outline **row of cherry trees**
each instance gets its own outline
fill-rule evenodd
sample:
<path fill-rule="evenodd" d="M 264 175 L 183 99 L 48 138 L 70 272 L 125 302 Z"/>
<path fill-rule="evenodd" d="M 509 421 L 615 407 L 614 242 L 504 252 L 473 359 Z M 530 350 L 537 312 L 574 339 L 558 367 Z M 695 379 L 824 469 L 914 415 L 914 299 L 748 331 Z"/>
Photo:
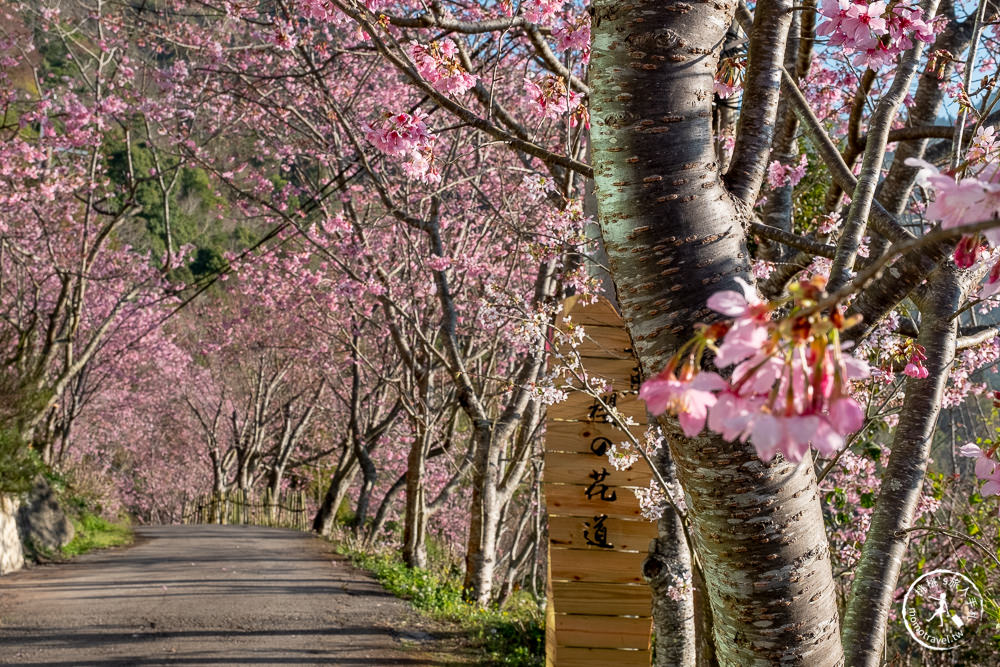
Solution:
<path fill-rule="evenodd" d="M 177 520 L 185 500 L 204 493 L 296 487 L 316 491 L 315 530 L 328 534 L 346 503 L 356 532 L 372 538 L 398 529 L 405 560 L 426 566 L 429 532 L 462 545 L 470 598 L 485 602 L 509 592 L 520 576 L 539 570 L 539 446 L 544 405 L 559 397 L 549 378 L 544 331 L 566 291 L 589 287 L 582 256 L 581 181 L 498 145 L 482 145 L 472 126 L 429 133 L 425 96 L 406 88 L 359 36 L 318 24 L 306 43 L 272 13 L 237 5 L 204 6 L 198 15 L 185 3 L 135 8 L 109 4 L 45 3 L 12 6 L 5 48 L 6 134 L 11 193 L 5 207 L 3 286 L 5 379 L 21 402 L 8 419 L 47 465 L 72 472 L 76 486 L 112 510 L 122 506 L 147 521 Z M 218 228 L 252 227 L 261 241 L 229 256 L 223 273 L 191 282 L 196 248 L 179 243 L 179 191 L 191 173 L 210 175 L 220 205 L 209 222 Z M 540 133 L 583 152 L 581 126 L 568 127 L 540 116 Z M 458 59 L 454 45 L 434 57 Z M 186 204 L 206 214 L 204 201 Z"/>
<path fill-rule="evenodd" d="M 395 540 L 410 565 L 426 565 L 430 534 L 464 545 L 466 590 L 481 604 L 502 596 L 539 564 L 539 449 L 545 406 L 561 400 L 547 343 L 563 297 L 597 292 L 598 257 L 603 258 L 647 379 L 643 394 L 660 419 L 668 447 L 616 446 L 615 459 L 652 456 L 666 485 L 643 495 L 661 530 L 643 570 L 656 594 L 657 655 L 662 664 L 879 664 L 901 587 L 936 553 L 993 586 L 973 533 L 995 534 L 995 521 L 967 502 L 1000 489 L 993 440 L 962 448 L 955 428 L 935 446 L 936 468 L 927 476 L 939 412 L 985 391 L 974 374 L 1000 356 L 994 326 L 982 323 L 1000 280 L 995 257 L 1000 150 L 995 139 L 997 6 L 993 3 L 769 2 L 699 4 L 639 2 L 408 3 L 378 0 L 170 1 L 130 5 L 47 0 L 5 8 L 0 216 L 0 391 L 10 399 L 0 416 L 46 464 L 73 471 L 78 485 L 151 521 L 176 520 L 184 499 L 210 491 L 308 488 L 316 495 L 315 531 L 330 534 L 346 505 L 358 535 Z M 208 231 L 254 229 L 212 273 L 191 277 L 201 252 L 180 232 L 194 212 Z M 587 221 L 597 215 L 602 248 L 587 240 Z"/>

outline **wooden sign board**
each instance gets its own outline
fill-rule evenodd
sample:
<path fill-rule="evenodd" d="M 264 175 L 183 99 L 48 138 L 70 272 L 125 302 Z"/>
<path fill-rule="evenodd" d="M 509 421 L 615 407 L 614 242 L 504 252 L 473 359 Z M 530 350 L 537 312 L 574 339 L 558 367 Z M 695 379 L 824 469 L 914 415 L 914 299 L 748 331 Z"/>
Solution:
<path fill-rule="evenodd" d="M 623 667 L 648 667 L 651 659 L 651 590 L 642 582 L 641 567 L 650 542 L 656 535 L 656 524 L 644 519 L 632 488 L 646 488 L 653 476 L 643 460 L 626 470 L 618 470 L 608 462 L 607 449 L 629 438 L 613 423 L 599 400 L 575 387 L 576 381 L 568 380 L 561 384 L 570 393 L 566 401 L 548 408 L 544 484 L 549 522 L 549 569 L 546 624 L 546 663 L 548 667 L 606 666 Z M 583 342 L 573 351 L 561 350 L 578 356 L 587 375 L 610 384 L 610 391 L 601 400 L 637 422 L 632 434 L 641 439 L 647 423 L 645 404 L 637 397 L 639 371 L 624 324 L 612 305 L 604 299 L 586 307 L 575 307 L 567 301 L 567 321 L 584 328 Z"/>

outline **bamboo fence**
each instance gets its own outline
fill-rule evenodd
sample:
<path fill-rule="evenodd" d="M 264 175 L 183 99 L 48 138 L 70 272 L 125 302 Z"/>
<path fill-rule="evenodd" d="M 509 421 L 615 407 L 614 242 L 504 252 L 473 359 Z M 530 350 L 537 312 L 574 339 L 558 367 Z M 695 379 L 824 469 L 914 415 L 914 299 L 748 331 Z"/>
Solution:
<path fill-rule="evenodd" d="M 252 525 L 288 528 L 305 531 L 310 529 L 306 506 L 305 491 L 283 492 L 275 499 L 269 489 L 265 489 L 263 495 L 259 496 L 246 490 L 232 489 L 220 494 L 209 494 L 191 501 L 185 501 L 182 512 L 182 523 L 189 524 Z"/>

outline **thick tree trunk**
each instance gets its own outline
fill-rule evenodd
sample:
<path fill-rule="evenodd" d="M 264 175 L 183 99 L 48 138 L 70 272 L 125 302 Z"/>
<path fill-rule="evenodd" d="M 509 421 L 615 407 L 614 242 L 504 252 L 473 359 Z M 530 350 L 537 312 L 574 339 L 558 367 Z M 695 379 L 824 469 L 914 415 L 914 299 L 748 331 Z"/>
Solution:
<path fill-rule="evenodd" d="M 353 530 L 356 535 L 363 528 L 367 518 L 372 493 L 377 480 L 377 469 L 364 442 L 356 440 L 355 447 L 355 454 L 360 464 L 362 475 L 362 482 L 357 501 L 355 515 L 353 522 Z"/>
<path fill-rule="evenodd" d="M 466 569 L 463 587 L 466 599 L 485 605 L 491 600 L 496 557 L 496 538 L 501 509 L 497 491 L 499 468 L 496 451 L 497 447 L 492 441 L 492 433 L 487 429 L 476 434 L 474 469 L 470 523 L 466 559 Z"/>
<path fill-rule="evenodd" d="M 888 616 L 908 539 L 905 530 L 911 527 L 925 477 L 934 430 L 940 409 L 943 390 L 954 358 L 958 321 L 953 316 L 961 306 L 964 296 L 958 269 L 952 265 L 945 265 L 933 276 L 930 293 L 920 305 L 921 318 L 919 342 L 926 349 L 928 378 L 908 378 L 899 424 L 894 436 L 890 457 L 856 574 L 844 621 L 844 644 L 849 666 L 873 666 L 881 664 Z"/>
<path fill-rule="evenodd" d="M 407 458 L 406 483 L 406 501 L 404 515 L 404 531 L 402 556 L 405 563 L 411 567 L 427 568 L 426 540 L 427 514 L 425 481 L 426 469 L 426 445 L 427 435 L 424 429 L 418 427 Z"/>
<path fill-rule="evenodd" d="M 323 536 L 327 536 L 331 534 L 336 521 L 337 513 L 359 469 L 358 463 L 352 452 L 347 451 L 342 458 L 327 490 L 322 503 L 313 521 L 312 530 Z"/>
<path fill-rule="evenodd" d="M 693 324 L 712 316 L 705 306 L 709 294 L 721 289 L 736 289 L 735 276 L 750 280 L 740 212 L 720 180 L 712 138 L 712 90 L 719 46 L 733 15 L 734 3 L 698 4 L 642 1 L 626 5 L 606 0 L 594 4 L 592 79 L 593 154 L 600 222 L 625 319 L 646 373 L 659 371 L 681 342 L 691 336 Z M 776 664 L 837 665 L 843 661 L 834 589 L 818 490 L 809 456 L 797 467 L 780 459 L 762 464 L 751 447 L 712 436 L 684 439 L 673 421 L 663 420 L 691 517 L 695 547 L 703 567 L 713 617 L 718 661 L 724 665 Z"/>

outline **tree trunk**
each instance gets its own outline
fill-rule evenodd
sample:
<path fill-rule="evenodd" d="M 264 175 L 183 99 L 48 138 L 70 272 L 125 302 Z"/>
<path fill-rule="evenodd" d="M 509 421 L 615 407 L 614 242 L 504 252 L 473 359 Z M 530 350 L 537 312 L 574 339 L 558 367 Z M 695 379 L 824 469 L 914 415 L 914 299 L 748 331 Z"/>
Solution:
<path fill-rule="evenodd" d="M 405 471 L 388 490 L 380 503 L 373 521 L 365 533 L 365 544 L 370 545 L 383 527 L 387 518 L 389 510 L 400 490 L 404 489 L 406 482 L 406 476 Z"/>
<path fill-rule="evenodd" d="M 425 482 L 426 464 L 426 445 L 427 435 L 425 429 L 418 427 L 407 458 L 406 483 L 406 500 L 404 516 L 404 539 L 402 555 L 405 563 L 411 567 L 427 568 L 426 540 L 427 515 Z"/>
<path fill-rule="evenodd" d="M 849 666 L 879 665 L 882 657 L 888 616 L 908 539 L 905 531 L 911 527 L 925 477 L 934 431 L 949 370 L 954 359 L 958 319 L 953 317 L 965 299 L 957 268 L 949 264 L 942 267 L 930 282 L 930 294 L 920 303 L 921 321 L 919 342 L 926 349 L 928 378 L 909 378 L 906 384 L 904 402 L 881 489 L 862 551 L 844 621 L 844 644 Z"/>
<path fill-rule="evenodd" d="M 322 502 L 313 521 L 312 530 L 323 536 L 327 536 L 331 534 L 336 521 L 337 513 L 359 469 L 357 459 L 353 456 L 353 452 L 348 451 L 343 455 Z"/>
<path fill-rule="evenodd" d="M 600 222 L 624 316 L 645 373 L 657 372 L 691 333 L 693 323 L 710 318 L 706 298 L 720 289 L 738 289 L 734 277 L 750 280 L 742 221 L 745 216 L 721 183 L 712 138 L 712 93 L 718 50 L 736 7 L 730 2 L 696 5 L 645 0 L 627 5 L 605 0 L 594 2 L 592 81 L 593 154 Z M 761 462 L 751 446 L 726 442 L 714 435 L 685 439 L 674 421 L 661 419 L 686 497 L 694 541 L 708 588 L 718 660 L 721 665 L 794 664 L 822 667 L 842 663 L 836 602 L 818 489 L 808 455 L 797 467 L 779 458 L 769 464 Z"/>
<path fill-rule="evenodd" d="M 364 526 L 367 516 L 373 490 L 377 480 L 377 469 L 364 443 L 358 440 L 355 444 L 355 455 L 360 464 L 363 479 L 356 505 L 355 516 L 353 522 L 353 531 L 356 535 Z"/>
<path fill-rule="evenodd" d="M 657 664 L 665 667 L 675 665 L 694 665 L 696 660 L 696 640 L 690 550 L 684 531 L 681 518 L 673 507 L 668 506 L 659 520 L 658 537 L 650 543 L 649 552 L 643 564 L 643 575 L 653 592 L 653 618 L 657 629 L 655 651 Z M 662 471 L 671 475 L 664 475 L 664 480 L 673 485 L 672 494 L 675 498 L 681 497 L 679 486 L 676 481 L 676 471 L 667 449 L 663 448 L 659 453 L 657 464 Z"/>
<path fill-rule="evenodd" d="M 491 601 L 496 555 L 496 545 L 497 531 L 501 508 L 497 491 L 499 468 L 497 446 L 492 441 L 492 431 L 483 428 L 476 435 L 473 483 L 473 492 L 471 501 L 469 533 L 466 557 L 466 569 L 463 587 L 466 599 L 485 606 Z"/>

